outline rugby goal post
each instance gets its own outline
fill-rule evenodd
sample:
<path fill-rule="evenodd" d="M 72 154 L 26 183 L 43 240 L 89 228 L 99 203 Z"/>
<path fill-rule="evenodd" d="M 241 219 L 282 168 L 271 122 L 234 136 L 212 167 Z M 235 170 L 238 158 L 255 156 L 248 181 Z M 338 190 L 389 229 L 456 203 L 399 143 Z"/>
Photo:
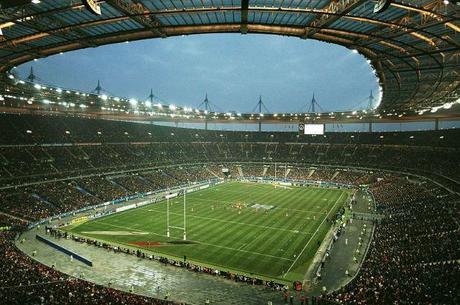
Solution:
<path fill-rule="evenodd" d="M 170 222 L 170 199 L 177 197 L 178 195 L 177 193 L 173 194 L 169 194 L 165 196 L 167 200 L 166 225 L 167 227 L 166 234 L 169 239 L 170 235 L 170 228 L 175 229 L 182 230 L 183 232 L 183 239 L 185 242 L 186 238 L 186 192 L 187 192 L 186 188 L 184 188 L 183 193 L 183 227 L 175 226 L 171 225 Z"/>

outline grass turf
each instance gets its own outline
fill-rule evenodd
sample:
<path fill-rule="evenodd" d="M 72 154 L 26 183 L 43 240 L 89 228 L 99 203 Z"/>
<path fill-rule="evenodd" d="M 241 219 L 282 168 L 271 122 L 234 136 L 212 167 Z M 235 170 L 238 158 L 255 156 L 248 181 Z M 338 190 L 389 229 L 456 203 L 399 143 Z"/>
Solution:
<path fill-rule="evenodd" d="M 187 195 L 187 240 L 191 243 L 181 243 L 183 230 L 171 229 L 171 238 L 166 237 L 166 201 L 114 214 L 65 229 L 71 232 L 104 241 L 141 248 L 159 255 L 164 255 L 181 259 L 186 255 L 188 260 L 225 271 L 230 271 L 284 281 L 302 280 L 309 264 L 330 226 L 325 218 L 333 216 L 338 208 L 346 201 L 349 193 L 344 190 L 303 187 L 282 188 L 267 184 L 230 182 Z M 170 200 L 170 226 L 183 227 L 183 196 Z M 251 208 L 253 204 L 270 205 L 274 207 L 269 210 Z"/>

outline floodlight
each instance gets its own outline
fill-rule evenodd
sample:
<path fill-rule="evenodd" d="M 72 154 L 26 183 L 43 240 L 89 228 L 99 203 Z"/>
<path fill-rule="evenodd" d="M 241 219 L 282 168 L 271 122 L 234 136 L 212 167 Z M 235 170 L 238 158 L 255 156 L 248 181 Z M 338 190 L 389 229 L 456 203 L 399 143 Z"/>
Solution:
<path fill-rule="evenodd" d="M 132 98 L 129 100 L 130 105 L 132 106 L 136 106 L 138 102 L 137 101 L 136 99 Z"/>

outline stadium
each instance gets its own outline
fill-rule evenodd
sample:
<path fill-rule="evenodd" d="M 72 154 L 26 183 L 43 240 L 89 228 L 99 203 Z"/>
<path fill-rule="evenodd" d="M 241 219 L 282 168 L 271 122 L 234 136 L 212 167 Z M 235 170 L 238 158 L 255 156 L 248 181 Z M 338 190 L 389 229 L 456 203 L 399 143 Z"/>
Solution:
<path fill-rule="evenodd" d="M 161 305 L 236 304 L 260 305 L 297 304 L 337 305 L 342 304 L 460 304 L 460 2 L 452 0 L 321 0 L 315 1 L 203 0 L 199 1 L 145 0 L 4 0 L 0 2 L 0 278 L 0 304 L 157 304 Z M 128 51 L 106 59 L 114 64 L 126 57 L 136 57 L 136 44 L 145 41 L 168 42 L 178 38 L 216 35 L 218 42 L 236 34 L 253 39 L 275 35 L 306 42 L 312 40 L 322 42 L 319 53 L 335 44 L 348 53 L 337 62 L 359 54 L 378 85 L 362 107 L 324 110 L 315 97 L 300 111 L 291 110 L 289 101 L 274 101 L 277 111 L 269 111 L 261 95 L 253 111 L 232 110 L 233 103 L 220 110 L 207 97 L 186 107 L 158 98 L 152 90 L 146 100 L 110 94 L 99 80 L 95 89 L 80 90 L 80 83 L 100 67 L 83 74 L 79 67 L 88 49 L 106 50 L 121 43 Z M 69 80 L 71 86 L 43 81 L 36 65 L 69 54 L 65 61 L 78 67 L 67 75 L 50 75 L 56 79 Z M 113 81 L 139 72 L 142 67 L 132 67 L 135 72 L 121 71 L 109 74 Z M 280 92 L 288 89 L 288 74 L 273 87 Z M 251 91 L 251 80 L 240 71 L 238 76 Z M 223 79 L 206 79 L 210 87 Z M 255 61 L 248 53 L 241 52 L 237 55 Z M 226 95 L 234 88 L 228 79 Z M 258 74 L 269 84 L 269 75 Z M 198 77 L 189 81 L 197 88 Z M 288 53 L 287 44 L 277 47 Z M 335 59 L 328 58 L 325 65 L 335 63 Z M 346 96 L 334 104 L 346 103 Z M 329 83 L 324 90 L 335 91 Z M 187 98 L 193 91 L 180 93 Z"/>

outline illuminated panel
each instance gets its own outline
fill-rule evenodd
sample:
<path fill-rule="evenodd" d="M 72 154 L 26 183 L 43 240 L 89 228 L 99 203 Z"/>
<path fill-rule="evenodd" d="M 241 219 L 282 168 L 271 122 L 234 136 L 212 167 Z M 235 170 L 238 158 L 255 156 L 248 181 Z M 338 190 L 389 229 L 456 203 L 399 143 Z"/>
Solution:
<path fill-rule="evenodd" d="M 324 124 L 299 124 L 299 133 L 307 135 L 323 135 L 324 133 Z"/>

